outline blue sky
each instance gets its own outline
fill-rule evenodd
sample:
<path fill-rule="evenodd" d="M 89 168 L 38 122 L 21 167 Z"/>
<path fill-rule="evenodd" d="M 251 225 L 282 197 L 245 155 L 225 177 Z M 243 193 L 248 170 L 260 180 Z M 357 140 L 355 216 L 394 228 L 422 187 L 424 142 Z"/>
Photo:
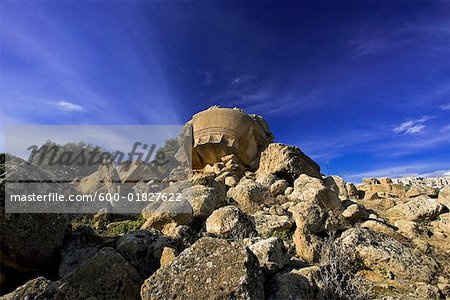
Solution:
<path fill-rule="evenodd" d="M 450 174 L 450 1 L 300 1 L 296 2 L 188 1 L 2 1 L 0 27 L 1 44 L 0 95 L 2 124 L 182 124 L 198 111 L 216 104 L 227 107 L 239 106 L 248 112 L 264 115 L 277 141 L 298 146 L 320 164 L 324 173 L 340 175 L 353 182 L 371 176 L 433 175 Z"/>

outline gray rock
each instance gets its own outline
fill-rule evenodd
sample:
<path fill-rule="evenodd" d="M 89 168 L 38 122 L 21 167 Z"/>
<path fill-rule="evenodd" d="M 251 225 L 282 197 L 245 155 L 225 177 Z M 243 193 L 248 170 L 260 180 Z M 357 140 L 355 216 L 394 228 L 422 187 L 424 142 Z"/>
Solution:
<path fill-rule="evenodd" d="M 193 246 L 185 250 L 170 263 L 160 269 L 144 282 L 141 289 L 141 296 L 143 300 L 170 299 L 184 299 L 188 300 L 195 299 L 264 299 L 263 283 L 264 279 L 256 257 L 249 249 L 238 243 L 233 243 L 225 240 L 205 237 L 196 242 Z"/>

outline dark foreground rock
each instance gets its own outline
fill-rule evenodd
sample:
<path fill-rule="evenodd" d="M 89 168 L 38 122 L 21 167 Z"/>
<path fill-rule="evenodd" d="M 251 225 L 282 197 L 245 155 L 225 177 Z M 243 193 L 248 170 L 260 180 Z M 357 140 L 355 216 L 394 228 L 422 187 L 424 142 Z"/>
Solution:
<path fill-rule="evenodd" d="M 225 240 L 206 237 L 199 240 L 194 245 L 183 252 L 171 263 L 161 268 L 143 283 L 141 294 L 143 300 L 158 299 L 264 299 L 263 284 L 263 276 L 258 264 L 258 260 L 251 251 L 238 243 L 233 243 Z"/>

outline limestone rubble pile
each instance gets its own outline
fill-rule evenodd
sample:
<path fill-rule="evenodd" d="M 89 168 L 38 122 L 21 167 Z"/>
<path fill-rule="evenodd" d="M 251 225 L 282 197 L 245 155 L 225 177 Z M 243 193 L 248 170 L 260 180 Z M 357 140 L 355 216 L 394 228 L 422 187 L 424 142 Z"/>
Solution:
<path fill-rule="evenodd" d="M 411 180 L 406 183 L 401 180 L 386 178 L 369 178 L 356 185 L 336 175 L 324 176 L 317 164 L 297 147 L 275 143 L 267 125 L 261 117 L 247 114 L 241 110 L 213 107 L 195 115 L 186 125 L 180 138 L 177 158 L 186 163 L 187 154 L 192 150 L 192 176 L 176 180 L 176 174 L 187 172 L 180 166 L 158 185 L 152 180 L 138 180 L 143 176 L 152 176 L 154 170 L 148 166 L 132 163 L 117 170 L 106 162 L 94 173 L 71 184 L 79 191 L 115 190 L 118 180 L 134 191 L 149 191 L 178 192 L 190 196 L 191 201 L 145 203 L 141 214 L 118 215 L 101 212 L 94 216 L 5 214 L 2 200 L 0 251 L 2 299 L 259 299 L 450 299 L 450 189 L 444 186 L 445 180 Z M 13 159 L 7 168 L 9 176 L 20 176 L 22 162 Z M 37 166 L 32 169 L 35 176 L 51 176 Z M 191 150 L 184 147 L 192 143 Z"/>

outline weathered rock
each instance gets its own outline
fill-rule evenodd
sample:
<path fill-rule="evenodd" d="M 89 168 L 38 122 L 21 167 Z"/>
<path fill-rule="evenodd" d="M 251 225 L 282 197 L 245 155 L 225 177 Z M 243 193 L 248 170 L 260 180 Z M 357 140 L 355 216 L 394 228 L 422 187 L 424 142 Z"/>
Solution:
<path fill-rule="evenodd" d="M 294 185 L 294 191 L 288 195 L 288 199 L 295 202 L 304 202 L 317 204 L 322 208 L 331 210 L 338 209 L 338 210 L 342 209 L 342 204 L 336 193 L 335 193 L 330 189 L 325 186 L 321 180 L 317 178 L 311 177 L 305 174 L 302 174 L 295 180 Z"/>
<path fill-rule="evenodd" d="M 67 214 L 52 214 L 42 213 L 28 214 L 24 213 L 14 214 L 5 213 L 5 200 L 4 196 L 5 190 L 10 194 L 30 194 L 34 193 L 44 195 L 50 192 L 65 194 L 65 193 L 74 194 L 74 190 L 71 187 L 61 183 L 57 185 L 39 181 L 56 181 L 57 178 L 46 170 L 39 166 L 29 164 L 24 160 L 10 155 L 6 155 L 6 161 L 1 169 L 5 168 L 4 178 L 0 179 L 0 183 L 2 195 L 0 198 L 0 262 L 5 265 L 13 269 L 21 271 L 33 271 L 48 268 L 51 263 L 57 255 L 62 245 L 68 222 Z M 22 180 L 29 180 L 38 184 L 30 184 L 16 183 Z M 46 207 L 43 205 L 35 209 Z M 31 186 L 31 190 L 26 189 Z"/>
<path fill-rule="evenodd" d="M 214 181 L 214 182 L 218 183 L 214 186 L 194 185 L 192 188 L 192 199 L 193 217 L 201 219 L 205 219 L 216 209 L 226 204 L 226 195 L 225 188 L 220 186 L 218 182 Z"/>
<path fill-rule="evenodd" d="M 442 299 L 440 294 L 439 287 L 428 284 L 423 283 L 421 284 L 417 284 L 417 286 L 414 294 L 417 298 L 418 299 L 422 299 L 433 300 L 433 299 L 437 300 Z"/>
<path fill-rule="evenodd" d="M 267 295 L 267 299 L 272 300 L 276 300 L 280 299 L 287 300 L 315 299 L 316 286 L 314 281 L 308 273 L 317 272 L 317 267 L 310 267 L 298 270 L 294 269 L 288 272 L 282 273 L 277 273 L 270 281 L 267 286 L 267 290 L 269 294 Z"/>
<path fill-rule="evenodd" d="M 282 240 L 276 237 L 272 237 L 258 242 L 248 247 L 257 257 L 260 265 L 263 271 L 269 273 L 274 273 L 283 268 L 289 261 L 289 256 Z"/>
<path fill-rule="evenodd" d="M 133 185 L 140 181 L 144 181 L 147 182 L 151 180 L 156 180 L 161 179 L 156 168 L 153 166 L 144 162 L 141 159 L 136 161 L 125 161 L 121 164 L 118 172 L 118 176 L 121 182 Z"/>
<path fill-rule="evenodd" d="M 88 176 L 81 179 L 76 185 L 76 189 L 82 193 L 87 194 L 91 194 L 103 192 L 104 193 L 115 193 L 119 192 L 121 180 L 115 166 L 112 162 L 105 162 L 100 165 L 98 170 L 92 174 Z"/>
<path fill-rule="evenodd" d="M 213 212 L 210 216 L 206 221 L 206 230 L 208 233 L 223 236 L 236 238 L 237 237 L 247 237 L 255 232 L 255 227 L 253 221 L 238 208 L 234 206 L 230 205 L 221 208 Z"/>
<path fill-rule="evenodd" d="M 438 201 L 443 205 L 450 209 L 450 186 L 448 186 L 440 190 L 438 197 Z"/>
<path fill-rule="evenodd" d="M 160 266 L 162 267 L 172 262 L 179 253 L 176 249 L 169 247 L 164 247 L 161 255 Z"/>
<path fill-rule="evenodd" d="M 141 289 L 142 300 L 157 299 L 248 299 L 264 299 L 263 284 L 263 277 L 258 264 L 258 260 L 251 251 L 237 243 L 228 242 L 224 240 L 205 237 L 199 240 L 191 247 L 185 250 L 170 263 L 160 269 L 144 282 Z"/>
<path fill-rule="evenodd" d="M 373 183 L 369 184 L 363 184 L 358 186 L 358 189 L 364 191 L 366 195 L 369 194 L 369 195 L 375 192 L 377 192 L 379 196 L 384 195 L 382 194 L 387 195 L 383 197 L 385 197 L 389 196 L 390 197 L 402 197 L 405 195 L 406 191 L 405 186 L 401 184 L 393 184 L 381 183 L 375 184 L 377 183 Z"/>
<path fill-rule="evenodd" d="M 169 231 L 179 225 L 190 225 L 193 221 L 193 214 L 191 205 L 186 201 L 180 203 L 172 202 L 168 202 L 156 203 L 159 204 L 156 208 L 147 206 L 143 211 L 142 215 L 147 220 L 141 228 L 144 229 L 153 228 L 161 231 L 165 233 Z"/>
<path fill-rule="evenodd" d="M 389 209 L 387 213 L 387 217 L 391 220 L 406 220 L 415 221 L 427 219 L 428 220 L 432 220 L 438 216 L 443 210 L 443 206 L 435 199 L 428 198 L 427 196 L 419 196 L 421 197 L 414 198 L 406 203 L 394 206 L 393 208 Z"/>
<path fill-rule="evenodd" d="M 138 299 L 141 281 L 137 272 L 121 255 L 111 248 L 103 248 L 88 260 L 77 268 L 72 272 L 57 281 L 60 293 L 63 295 L 63 299 Z"/>
<path fill-rule="evenodd" d="M 167 236 L 171 237 L 177 241 L 182 248 L 187 248 L 197 241 L 199 237 L 198 236 L 196 232 L 189 226 L 185 225 L 181 225 L 174 228 L 173 228 L 166 233 Z"/>
<path fill-rule="evenodd" d="M 346 185 L 345 185 L 348 196 L 351 199 L 358 199 L 359 197 L 359 193 L 356 187 L 353 183 L 346 183 Z"/>
<path fill-rule="evenodd" d="M 189 225 L 194 221 L 192 205 L 188 200 L 192 197 L 192 190 L 188 187 L 192 186 L 190 182 L 178 182 L 161 191 L 161 194 L 177 193 L 181 193 L 180 201 L 162 201 L 161 199 L 157 201 L 151 202 L 142 210 L 142 217 L 147 220 L 142 227 L 142 229 L 153 228 L 161 231 L 166 234 L 167 232 L 179 225 Z"/>
<path fill-rule="evenodd" d="M 246 213 L 253 213 L 259 210 L 263 204 L 267 205 L 273 203 L 274 201 L 270 196 L 266 188 L 259 183 L 251 179 L 243 178 L 235 187 L 228 189 L 227 196 L 235 201 L 241 210 Z"/>
<path fill-rule="evenodd" d="M 394 229 L 383 222 L 376 220 L 367 220 L 360 225 L 360 227 L 369 229 L 375 232 L 383 233 L 388 235 L 392 235 L 395 233 Z"/>
<path fill-rule="evenodd" d="M 418 233 L 418 227 L 416 222 L 408 220 L 399 219 L 393 224 L 398 228 L 398 232 L 399 232 L 403 235 L 411 239 L 417 237 Z"/>
<path fill-rule="evenodd" d="M 325 178 L 324 181 L 325 186 L 326 186 L 335 192 L 339 197 L 342 200 L 348 199 L 348 194 L 345 181 L 340 177 L 335 175 L 332 175 Z"/>
<path fill-rule="evenodd" d="M 380 184 L 380 181 L 376 178 L 363 178 L 363 184 L 365 185 L 369 185 Z"/>
<path fill-rule="evenodd" d="M 438 219 L 432 222 L 432 226 L 433 225 L 441 230 L 445 233 L 450 236 L 450 213 L 447 213 L 439 215 Z"/>
<path fill-rule="evenodd" d="M 294 225 L 294 221 L 289 217 L 285 215 L 274 215 L 263 211 L 259 211 L 253 215 L 255 224 L 256 230 L 258 234 L 264 237 L 271 236 L 275 234 L 280 235 L 286 235 L 292 229 Z"/>
<path fill-rule="evenodd" d="M 414 185 L 406 192 L 405 197 L 410 198 L 412 198 L 417 197 L 422 195 L 430 197 L 435 198 L 438 196 L 438 192 L 437 189 L 434 188 L 429 186 L 423 185 Z"/>
<path fill-rule="evenodd" d="M 405 246 L 393 238 L 380 233 L 376 233 L 364 228 L 355 228 L 345 231 L 337 241 L 338 247 L 342 247 L 344 250 L 353 251 L 363 260 L 364 265 L 372 269 L 383 270 L 386 272 L 391 272 L 396 278 L 414 280 L 428 282 L 433 279 L 437 271 L 438 267 L 437 263 L 432 259 Z"/>
<path fill-rule="evenodd" d="M 261 153 L 261 157 L 259 167 L 257 171 L 257 177 L 260 177 L 269 174 L 275 175 L 280 178 L 292 183 L 300 174 L 306 174 L 310 176 L 320 178 L 320 167 L 310 158 L 304 154 L 301 150 L 294 146 L 289 146 L 279 143 L 273 143 L 268 145 L 266 149 Z"/>
<path fill-rule="evenodd" d="M 286 190 L 288 186 L 288 182 L 285 180 L 277 180 L 270 186 L 269 190 L 271 195 L 275 197 L 279 195 L 284 195 L 285 191 Z"/>
<path fill-rule="evenodd" d="M 43 277 L 39 277 L 29 281 L 23 285 L 19 287 L 14 291 L 1 297 L 2 300 L 32 299 L 40 300 L 49 299 L 62 299 L 57 285 L 51 281 Z"/>
<path fill-rule="evenodd" d="M 364 206 L 357 204 L 353 204 L 349 206 L 342 212 L 342 214 L 349 222 L 354 223 L 361 221 L 364 221 L 368 219 L 369 214 L 365 208 Z"/>
<path fill-rule="evenodd" d="M 2 209 L 0 216 L 0 259 L 1 263 L 19 271 L 31 271 L 47 267 L 51 261 L 55 258 L 62 246 L 68 220 L 67 215 L 57 214 L 5 214 Z"/>
<path fill-rule="evenodd" d="M 166 247 L 175 247 L 175 241 L 169 237 L 163 236 L 155 230 L 150 231 L 148 230 L 138 230 L 136 231 L 132 231 L 122 236 L 117 243 L 117 250 L 138 272 L 141 278 L 145 279 L 153 272 L 158 269 L 163 250 Z"/>
<path fill-rule="evenodd" d="M 392 179 L 387 177 L 382 177 L 384 178 L 378 178 L 379 182 L 382 184 L 393 184 L 393 180 Z"/>
<path fill-rule="evenodd" d="M 192 161 L 192 165 L 194 169 L 201 169 L 207 164 L 213 165 L 215 163 L 220 161 L 222 157 L 231 154 L 235 154 L 244 165 L 253 166 L 259 154 L 273 139 L 268 127 L 264 120 L 260 117 L 255 115 L 247 115 L 242 110 L 216 107 L 212 107 L 204 111 L 197 113 L 188 124 L 192 125 L 193 138 Z"/>
<path fill-rule="evenodd" d="M 80 226 L 67 237 L 71 241 L 65 244 L 61 250 L 61 261 L 59 269 L 59 277 L 63 277 L 71 272 L 91 257 L 104 246 L 104 244 L 101 237 L 97 235 L 91 227 L 87 226 Z"/>

